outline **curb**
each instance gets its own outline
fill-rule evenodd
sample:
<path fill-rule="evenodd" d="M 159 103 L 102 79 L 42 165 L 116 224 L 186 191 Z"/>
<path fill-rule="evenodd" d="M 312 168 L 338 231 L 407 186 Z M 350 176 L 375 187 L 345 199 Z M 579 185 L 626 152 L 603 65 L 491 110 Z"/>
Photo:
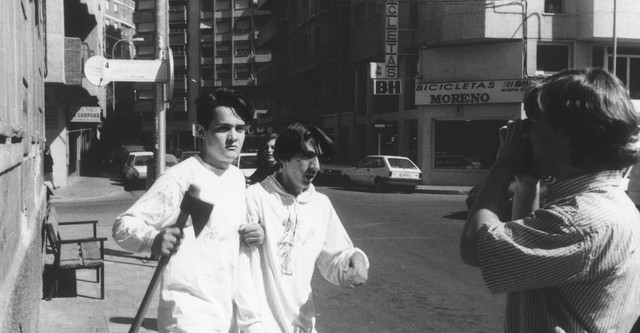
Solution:
<path fill-rule="evenodd" d="M 73 203 L 90 202 L 94 202 L 104 200 L 114 200 L 120 198 L 122 198 L 133 195 L 129 192 L 121 191 L 114 191 L 111 192 L 91 197 L 73 198 L 57 196 L 55 194 L 50 197 L 50 203 Z"/>
<path fill-rule="evenodd" d="M 465 190 L 445 189 L 424 189 L 416 188 L 416 192 L 419 192 L 429 194 L 450 195 L 467 195 L 469 194 L 469 190 Z"/>

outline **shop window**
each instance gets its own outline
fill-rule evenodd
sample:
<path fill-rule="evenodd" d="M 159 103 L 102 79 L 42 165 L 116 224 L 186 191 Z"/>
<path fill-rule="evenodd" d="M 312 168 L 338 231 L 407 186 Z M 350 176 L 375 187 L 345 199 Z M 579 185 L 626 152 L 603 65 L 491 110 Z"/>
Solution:
<path fill-rule="evenodd" d="M 536 74 L 540 75 L 551 74 L 569 68 L 569 45 L 552 45 L 538 44 L 537 48 L 536 59 L 537 59 Z"/>
<path fill-rule="evenodd" d="M 544 12 L 547 13 L 553 14 L 558 13 L 563 13 L 563 11 L 562 0 L 545 0 L 545 5 Z"/>
<path fill-rule="evenodd" d="M 495 158 L 499 144 L 498 129 L 507 123 L 507 120 L 448 120 L 446 121 L 435 121 L 434 126 L 434 148 L 433 165 L 434 169 L 453 169 L 466 170 L 489 169 L 491 165 L 495 162 Z"/>

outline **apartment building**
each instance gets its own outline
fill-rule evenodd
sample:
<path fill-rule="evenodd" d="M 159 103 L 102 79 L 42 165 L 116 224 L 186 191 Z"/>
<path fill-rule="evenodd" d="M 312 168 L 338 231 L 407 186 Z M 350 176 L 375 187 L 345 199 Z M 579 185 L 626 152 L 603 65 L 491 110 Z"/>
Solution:
<path fill-rule="evenodd" d="M 351 65 L 349 57 L 350 32 L 350 2 L 331 0 L 302 0 L 294 1 L 262 0 L 258 2 L 258 8 L 273 13 L 261 28 L 257 43 L 259 48 L 269 49 L 272 53 L 272 61 L 260 66 L 258 74 L 259 83 L 256 107 L 264 111 L 258 120 L 260 126 L 276 130 L 294 121 L 309 122 L 322 127 L 334 139 L 338 148 L 334 161 L 347 161 L 352 155 L 350 151 L 352 144 L 348 130 L 353 118 L 351 114 L 353 99 Z"/>
<path fill-rule="evenodd" d="M 257 80 L 257 64 L 270 61 L 271 56 L 268 51 L 258 51 L 255 44 L 259 25 L 269 13 L 255 8 L 255 4 L 250 0 L 208 0 L 204 1 L 168 0 L 168 43 L 172 50 L 174 61 L 174 86 L 172 99 L 166 117 L 167 151 L 198 149 L 197 144 L 192 134 L 192 126 L 196 121 L 195 100 L 202 92 L 209 91 L 217 87 L 231 87 L 253 101 Z M 153 42 L 155 38 L 155 4 L 153 0 L 137 0 L 134 18 L 137 35 L 145 39 L 144 44 L 137 45 L 138 57 L 144 59 L 153 59 L 155 54 Z M 149 84 L 134 84 L 137 99 L 133 110 L 142 114 L 142 138 L 144 142 L 153 146 L 155 131 L 154 91 Z M 245 148 L 257 143 L 250 128 Z"/>

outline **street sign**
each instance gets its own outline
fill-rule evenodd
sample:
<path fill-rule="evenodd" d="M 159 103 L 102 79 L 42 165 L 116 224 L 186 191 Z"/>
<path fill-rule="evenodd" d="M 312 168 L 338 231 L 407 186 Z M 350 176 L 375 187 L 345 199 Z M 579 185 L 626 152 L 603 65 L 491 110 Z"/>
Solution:
<path fill-rule="evenodd" d="M 384 63 L 372 62 L 370 62 L 370 78 L 375 79 L 383 78 L 387 78 L 386 75 L 386 67 Z"/>
<path fill-rule="evenodd" d="M 88 81 L 97 86 L 104 86 L 112 81 L 119 82 L 155 82 L 164 83 L 169 82 L 170 72 L 168 61 L 152 60 L 107 59 L 100 55 L 89 58 L 86 62 L 84 68 L 85 75 Z"/>
<path fill-rule="evenodd" d="M 402 94 L 402 80 L 374 80 L 374 95 L 398 95 Z"/>

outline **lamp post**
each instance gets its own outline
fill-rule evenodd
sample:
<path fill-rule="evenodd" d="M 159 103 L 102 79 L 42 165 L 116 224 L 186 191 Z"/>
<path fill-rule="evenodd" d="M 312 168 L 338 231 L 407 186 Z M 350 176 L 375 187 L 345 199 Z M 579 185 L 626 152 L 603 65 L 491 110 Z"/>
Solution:
<path fill-rule="evenodd" d="M 115 59 L 115 54 L 116 46 L 121 42 L 127 43 L 129 47 L 133 46 L 134 41 L 135 42 L 143 42 L 145 39 L 142 37 L 135 37 L 130 41 L 127 39 L 120 39 L 115 42 L 112 47 L 111 54 L 111 59 Z M 115 96 L 115 82 L 116 81 L 112 82 L 112 110 L 115 114 L 116 97 Z M 130 54 L 133 55 L 133 53 Z"/>

